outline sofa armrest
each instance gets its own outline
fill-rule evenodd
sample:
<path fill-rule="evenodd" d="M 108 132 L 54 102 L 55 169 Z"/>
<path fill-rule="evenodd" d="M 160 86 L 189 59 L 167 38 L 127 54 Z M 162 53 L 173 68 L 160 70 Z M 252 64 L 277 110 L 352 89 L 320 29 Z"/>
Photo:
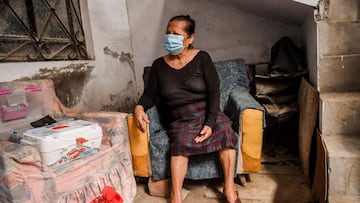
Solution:
<path fill-rule="evenodd" d="M 234 129 L 238 131 L 241 135 L 241 121 L 242 117 L 241 116 L 243 112 L 247 109 L 256 109 L 264 112 L 265 110 L 250 94 L 247 90 L 242 88 L 237 88 L 239 89 L 235 89 L 231 90 L 227 104 L 225 107 L 224 112 L 234 123 L 233 124 Z M 265 122 L 263 122 L 263 127 L 265 127 Z"/>
<path fill-rule="evenodd" d="M 164 151 L 169 152 L 170 147 L 169 138 L 167 134 L 160 121 L 159 112 L 155 106 L 147 110 L 147 114 L 149 118 L 150 123 L 149 124 L 149 131 L 150 135 L 149 139 L 150 145 L 149 144 L 150 150 L 150 155 L 152 174 L 154 180 L 158 180 L 165 179 L 170 175 L 169 171 L 170 165 L 169 161 L 170 159 L 170 153 L 164 153 Z"/>
<path fill-rule="evenodd" d="M 264 114 L 264 108 L 246 91 L 241 89 L 237 89 L 231 91 L 229 98 L 228 104 L 226 110 L 227 114 L 233 122 L 233 126 L 238 132 L 240 136 L 239 145 L 240 143 L 240 148 L 238 156 L 239 158 L 237 164 L 237 174 L 245 173 L 250 172 L 260 172 L 263 129 L 265 127 Z"/>

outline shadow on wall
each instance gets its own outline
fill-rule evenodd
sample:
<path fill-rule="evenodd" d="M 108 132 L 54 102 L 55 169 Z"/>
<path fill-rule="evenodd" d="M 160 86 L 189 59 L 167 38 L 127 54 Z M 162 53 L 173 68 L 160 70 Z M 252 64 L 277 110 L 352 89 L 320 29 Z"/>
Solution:
<path fill-rule="evenodd" d="M 101 110 L 104 111 L 113 111 L 126 112 L 130 113 L 134 110 L 133 109 L 137 102 L 134 96 L 134 84 L 131 80 L 127 84 L 127 88 L 123 91 L 118 93 L 112 94 L 110 94 L 110 103 L 108 104 L 104 104 L 101 106 Z"/>

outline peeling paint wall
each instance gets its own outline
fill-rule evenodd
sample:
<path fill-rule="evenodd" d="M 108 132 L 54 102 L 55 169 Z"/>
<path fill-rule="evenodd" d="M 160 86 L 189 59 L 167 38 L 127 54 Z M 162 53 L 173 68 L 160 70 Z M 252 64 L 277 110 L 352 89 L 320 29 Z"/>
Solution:
<path fill-rule="evenodd" d="M 35 62 L 15 63 L 0 63 L 0 81 L 25 80 L 32 79 L 49 78 L 53 80 L 56 90 L 57 95 L 65 106 L 90 110 L 102 110 L 131 112 L 139 94 L 136 91 L 133 56 L 131 48 L 130 32 L 127 9 L 126 0 L 108 0 L 105 2 L 101 0 L 81 0 L 83 22 L 86 35 L 87 44 L 91 51 L 92 60 L 78 61 Z"/>
<path fill-rule="evenodd" d="M 130 112 L 135 104 L 137 98 L 136 87 L 128 84 L 136 84 L 133 72 L 132 52 L 130 40 L 130 32 L 126 0 L 109 0 L 105 2 L 101 0 L 88 1 L 92 35 L 95 53 L 95 67 L 93 71 L 91 80 L 88 82 L 82 98 L 78 105 L 86 108 L 90 107 L 94 109 Z M 114 95 L 121 95 L 121 96 L 114 99 Z"/>
<path fill-rule="evenodd" d="M 100 0 L 81 0 L 83 22 L 86 35 L 85 35 L 92 60 L 82 61 L 70 61 L 18 63 L 0 63 L 0 81 L 7 81 L 23 79 L 50 78 L 54 81 L 59 98 L 66 106 L 91 110 L 109 110 L 130 112 L 143 90 L 142 74 L 144 66 L 151 65 L 152 61 L 165 53 L 162 41 L 168 19 L 174 15 L 181 14 L 189 14 L 196 20 L 197 26 L 195 47 L 209 52 L 214 60 L 242 58 L 247 62 L 263 61 L 269 59 L 271 46 L 283 36 L 290 36 L 297 44 L 301 44 L 301 26 L 269 19 L 265 17 L 242 11 L 239 7 L 234 7 L 226 1 L 204 0 L 193 1 L 186 0 L 109 0 L 105 2 Z"/>
<path fill-rule="evenodd" d="M 91 73 L 94 67 L 92 66 L 88 66 L 85 64 L 70 64 L 69 66 L 57 68 L 40 68 L 37 73 L 34 74 L 30 77 L 25 77 L 18 80 L 32 80 L 48 78 L 46 79 L 52 79 L 55 89 L 57 95 L 64 105 L 68 107 L 74 107 L 79 102 L 81 97 L 83 93 L 84 87 L 87 83 L 89 79 Z"/>

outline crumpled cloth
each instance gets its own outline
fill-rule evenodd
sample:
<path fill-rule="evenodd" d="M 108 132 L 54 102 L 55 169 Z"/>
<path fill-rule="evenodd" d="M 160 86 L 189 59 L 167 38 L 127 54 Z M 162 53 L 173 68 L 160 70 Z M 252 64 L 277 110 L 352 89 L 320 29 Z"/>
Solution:
<path fill-rule="evenodd" d="M 103 202 L 110 203 L 123 203 L 123 200 L 119 194 L 113 188 L 109 186 L 105 186 L 102 191 L 102 194 L 100 195 L 90 202 L 91 203 L 105 203 Z"/>

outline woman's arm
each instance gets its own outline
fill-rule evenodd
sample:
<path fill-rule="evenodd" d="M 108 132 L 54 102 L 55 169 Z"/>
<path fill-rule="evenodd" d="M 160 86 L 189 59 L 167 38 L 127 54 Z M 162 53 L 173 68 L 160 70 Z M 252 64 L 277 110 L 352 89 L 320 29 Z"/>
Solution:
<path fill-rule="evenodd" d="M 213 131 L 213 127 L 214 127 L 219 110 L 220 97 L 219 80 L 217 72 L 211 59 L 209 55 L 205 52 L 204 52 L 202 60 L 202 68 L 203 70 L 206 87 L 207 96 L 206 101 L 207 103 L 206 116 L 204 125 L 199 135 L 195 138 L 195 142 L 198 143 L 202 142 L 211 136 Z"/>
<path fill-rule="evenodd" d="M 204 74 L 206 86 L 207 96 L 207 114 L 205 120 L 205 125 L 209 126 L 210 128 L 214 127 L 219 110 L 220 98 L 220 84 L 218 75 L 214 65 L 209 55 L 205 52 L 205 54 L 203 54 L 202 62 L 202 66 Z"/>
<path fill-rule="evenodd" d="M 155 102 L 158 95 L 158 83 L 156 71 L 153 64 L 151 69 L 150 72 L 149 78 L 147 84 L 144 84 L 144 91 L 138 102 L 138 105 L 144 106 L 143 107 L 145 111 L 153 106 Z"/>
<path fill-rule="evenodd" d="M 145 112 L 148 109 L 153 106 L 156 100 L 158 92 L 158 84 L 157 79 L 154 68 L 151 68 L 150 73 L 150 75 L 147 84 L 144 85 L 144 91 L 137 104 L 134 109 L 134 114 L 136 121 L 137 126 L 143 131 L 147 130 L 146 129 L 146 125 L 149 121 L 147 116 Z"/>

